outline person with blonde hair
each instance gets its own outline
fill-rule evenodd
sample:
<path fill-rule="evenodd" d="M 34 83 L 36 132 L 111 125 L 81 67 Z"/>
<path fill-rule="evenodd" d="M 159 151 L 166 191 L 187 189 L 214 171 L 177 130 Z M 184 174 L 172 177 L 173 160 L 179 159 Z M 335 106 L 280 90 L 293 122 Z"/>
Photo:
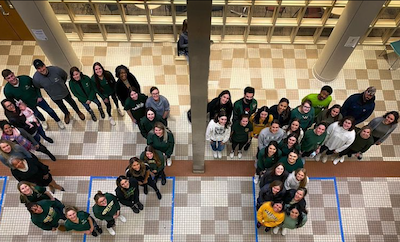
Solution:
<path fill-rule="evenodd" d="M 307 175 L 307 172 L 305 168 L 301 168 L 297 169 L 291 173 L 290 173 L 288 177 L 285 181 L 284 186 L 286 190 L 302 188 L 307 188 L 307 185 L 309 181 L 309 179 Z"/>
<path fill-rule="evenodd" d="M 170 130 L 162 123 L 160 122 L 156 122 L 152 131 L 150 131 L 147 137 L 147 145 L 151 145 L 154 149 L 161 151 L 167 158 L 167 165 L 171 167 L 172 163 L 171 156 L 173 152 L 175 143 L 174 136 Z"/>
<path fill-rule="evenodd" d="M 21 203 L 37 202 L 43 200 L 52 200 L 52 201 L 56 200 L 50 192 L 46 190 L 46 187 L 36 185 L 36 184 L 29 182 L 25 181 L 21 181 L 17 184 L 17 188 L 20 193 L 20 199 Z"/>

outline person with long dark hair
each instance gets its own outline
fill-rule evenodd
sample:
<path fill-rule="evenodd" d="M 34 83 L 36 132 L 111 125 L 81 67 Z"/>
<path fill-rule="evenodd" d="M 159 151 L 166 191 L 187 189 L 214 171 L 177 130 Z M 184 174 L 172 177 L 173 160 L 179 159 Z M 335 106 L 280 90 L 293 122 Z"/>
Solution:
<path fill-rule="evenodd" d="M 137 89 L 135 87 L 131 87 L 130 89 L 130 93 L 129 98 L 127 98 L 124 104 L 124 110 L 126 110 L 133 123 L 139 125 L 140 119 L 145 116 L 145 107 L 146 101 L 148 98 L 145 94 L 141 93 L 139 93 Z"/>
<path fill-rule="evenodd" d="M 231 134 L 232 148 L 230 154 L 230 158 L 234 157 L 235 150 L 238 145 L 238 158 L 241 159 L 242 157 L 242 148 L 246 151 L 249 147 L 251 143 L 251 133 L 253 129 L 253 128 L 250 122 L 249 124 L 249 119 L 248 115 L 242 115 L 241 119 L 236 121 L 235 122 L 232 126 L 231 129 Z"/>
<path fill-rule="evenodd" d="M 252 130 L 251 136 L 255 138 L 258 138 L 258 136 L 263 129 L 270 126 L 273 120 L 273 115 L 271 114 L 269 114 L 269 108 L 266 106 L 262 106 L 262 107 L 258 109 L 255 113 L 252 114 L 249 120 L 253 127 L 253 132 Z"/>
<path fill-rule="evenodd" d="M 135 76 L 131 73 L 127 67 L 123 65 L 119 65 L 115 70 L 115 75 L 118 79 L 115 85 L 116 94 L 118 98 L 121 102 L 124 105 L 126 100 L 129 96 L 129 90 L 131 87 L 135 87 L 139 94 L 140 92 L 141 94 L 141 89 L 139 84 Z"/>
<path fill-rule="evenodd" d="M 161 184 L 164 185 L 166 184 L 166 176 L 164 170 L 165 167 L 164 162 L 164 156 L 161 151 L 157 150 L 156 150 L 150 145 L 149 144 L 141 154 L 140 157 L 141 161 L 142 160 L 148 165 L 156 183 L 157 183 L 158 178 L 162 177 L 161 178 Z"/>
<path fill-rule="evenodd" d="M 283 139 L 287 138 L 290 134 L 295 134 L 297 137 L 298 144 L 299 142 L 300 144 L 304 135 L 304 132 L 300 126 L 300 120 L 297 118 L 295 118 L 291 120 L 288 125 L 283 126 L 282 129 L 284 132 Z"/>
<path fill-rule="evenodd" d="M 145 110 L 145 116 L 141 118 L 138 126 L 140 130 L 141 135 L 146 139 L 150 131 L 153 130 L 156 122 L 161 122 L 165 126 L 166 124 L 164 119 L 159 115 L 156 112 L 153 107 L 147 107 Z"/>
<path fill-rule="evenodd" d="M 372 136 L 374 140 L 374 145 L 378 145 L 382 144 L 397 127 L 398 126 L 399 114 L 397 111 L 391 111 L 386 113 L 383 117 L 379 117 L 372 119 L 368 125 L 370 127 L 371 127 L 372 132 Z"/>
<path fill-rule="evenodd" d="M 116 124 L 112 117 L 111 106 L 111 101 L 110 97 L 112 98 L 117 109 L 117 111 L 120 116 L 124 116 L 125 113 L 119 107 L 119 103 L 117 98 L 115 89 L 116 83 L 115 79 L 111 72 L 107 70 L 105 70 L 101 63 L 95 62 L 93 65 L 93 74 L 91 78 L 95 85 L 96 90 L 99 95 L 103 100 L 108 114 L 110 123 L 114 126 Z"/>
<path fill-rule="evenodd" d="M 273 116 L 273 119 L 276 119 L 280 125 L 280 127 L 284 127 L 283 126 L 288 124 L 290 120 L 291 116 L 291 109 L 289 105 L 289 100 L 286 98 L 281 98 L 278 104 L 270 107 L 270 114 L 274 115 Z"/>
<path fill-rule="evenodd" d="M 316 118 L 316 122 L 317 124 L 322 122 L 326 123 L 327 128 L 330 124 L 331 124 L 342 119 L 343 117 L 341 113 L 341 106 L 338 104 L 336 104 L 331 107 L 331 108 L 323 110 L 325 111 L 320 112 Z"/>
<path fill-rule="evenodd" d="M 43 230 L 49 230 L 56 231 L 57 229 L 61 231 L 65 231 L 65 226 L 59 224 L 59 219 L 66 220 L 65 213 L 64 215 L 63 209 L 65 206 L 60 201 L 56 200 L 43 200 L 36 202 L 31 202 L 26 204 L 26 209 L 30 212 L 31 216 L 31 220 L 35 225 Z"/>
<path fill-rule="evenodd" d="M 266 185 L 260 189 L 259 193 L 259 197 L 257 199 L 257 209 L 264 203 L 269 201 L 278 202 L 282 202 L 284 197 L 285 192 L 284 183 L 278 180 L 276 180 L 274 181 L 268 185 Z"/>
<path fill-rule="evenodd" d="M 225 146 L 229 139 L 231 131 L 230 123 L 227 118 L 226 114 L 224 111 L 220 111 L 218 115 L 212 120 L 209 123 L 206 130 L 206 140 L 210 142 L 210 145 L 212 149 L 214 158 L 218 158 L 221 159 L 222 157 L 222 151 L 224 150 Z"/>
<path fill-rule="evenodd" d="M 264 173 L 260 179 L 259 187 L 261 188 L 271 183 L 276 180 L 280 180 L 283 184 L 287 178 L 289 174 L 285 169 L 282 163 L 276 163 L 275 165 L 268 169 L 263 172 Z"/>
<path fill-rule="evenodd" d="M 276 141 L 272 141 L 264 148 L 259 151 L 257 158 L 256 172 L 254 176 L 254 183 L 258 183 L 259 179 L 263 172 L 265 170 L 272 167 L 275 163 L 277 163 L 280 157 L 282 152 L 280 151 L 278 147 L 278 143 Z"/>
<path fill-rule="evenodd" d="M 301 209 L 297 204 L 294 204 L 289 207 L 286 211 L 286 215 L 284 221 L 278 226 L 273 229 L 273 234 L 278 234 L 280 228 L 281 229 L 282 229 L 281 233 L 284 237 L 287 233 L 287 229 L 295 229 L 303 227 L 307 221 L 307 214 L 303 211 Z"/>
<path fill-rule="evenodd" d="M 184 19 L 182 26 L 181 32 L 179 36 L 179 39 L 177 44 L 178 48 L 177 53 L 178 51 L 178 56 L 184 55 L 182 56 L 187 56 L 189 55 L 188 50 L 188 44 L 189 46 L 188 39 L 188 23 L 187 19 Z"/>
<path fill-rule="evenodd" d="M 132 209 L 134 213 L 139 213 L 141 209 L 142 211 L 143 209 L 143 205 L 139 200 L 139 194 L 138 183 L 136 179 L 132 177 L 128 177 L 120 175 L 116 180 L 116 182 L 117 188 L 115 189 L 116 195 L 120 203 L 131 208 Z"/>
<path fill-rule="evenodd" d="M 207 113 L 209 113 L 209 121 L 210 121 L 215 118 L 215 117 L 222 109 L 226 113 L 228 120 L 230 120 L 232 115 L 233 110 L 233 106 L 231 98 L 231 95 L 229 90 L 223 90 L 217 97 L 210 101 L 207 105 Z"/>
<path fill-rule="evenodd" d="M 284 157 L 288 155 L 289 153 L 295 149 L 296 150 L 300 150 L 300 147 L 297 140 L 298 140 L 297 135 L 293 133 L 283 140 L 278 144 L 278 148 L 282 151 L 282 156 Z"/>
<path fill-rule="evenodd" d="M 261 226 L 265 226 L 265 232 L 271 231 L 269 230 L 281 224 L 284 220 L 285 214 L 283 208 L 283 203 L 279 202 L 274 203 L 273 201 L 269 201 L 271 202 L 266 202 L 258 209 L 257 214 L 257 228 L 260 228 Z"/>

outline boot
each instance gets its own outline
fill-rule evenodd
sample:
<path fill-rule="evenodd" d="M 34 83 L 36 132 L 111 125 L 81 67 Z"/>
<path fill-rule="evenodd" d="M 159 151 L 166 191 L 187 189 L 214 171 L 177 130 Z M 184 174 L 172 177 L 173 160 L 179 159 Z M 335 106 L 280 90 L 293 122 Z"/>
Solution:
<path fill-rule="evenodd" d="M 148 194 L 148 186 L 146 184 L 144 187 L 144 194 Z"/>
<path fill-rule="evenodd" d="M 157 190 L 156 193 L 158 199 L 161 200 L 162 196 L 159 190 Z"/>
<path fill-rule="evenodd" d="M 100 115 L 103 120 L 105 118 L 105 114 L 102 108 L 99 108 Z"/>
<path fill-rule="evenodd" d="M 136 204 L 139 209 L 142 210 L 143 210 L 144 206 L 143 205 L 139 200 Z"/>
<path fill-rule="evenodd" d="M 89 112 L 93 121 L 96 122 L 97 120 L 97 119 L 93 111 L 94 110 L 90 111 Z"/>
<path fill-rule="evenodd" d="M 166 184 L 166 176 L 164 172 L 165 171 L 162 171 L 161 176 L 161 184 L 164 185 Z"/>
<path fill-rule="evenodd" d="M 139 214 L 139 209 L 134 205 L 130 208 L 134 211 L 133 212 L 137 214 L 138 212 Z"/>

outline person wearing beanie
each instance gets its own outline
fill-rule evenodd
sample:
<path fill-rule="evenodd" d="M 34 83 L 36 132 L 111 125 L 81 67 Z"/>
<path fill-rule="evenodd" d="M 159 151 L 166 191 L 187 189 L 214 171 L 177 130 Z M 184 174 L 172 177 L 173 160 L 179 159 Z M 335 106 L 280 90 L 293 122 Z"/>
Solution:
<path fill-rule="evenodd" d="M 341 113 L 343 117 L 350 116 L 354 117 L 355 121 L 355 125 L 356 125 L 364 121 L 371 115 L 375 108 L 375 98 L 376 88 L 370 85 L 364 92 L 351 95 L 351 96 L 346 99 L 341 109 Z"/>

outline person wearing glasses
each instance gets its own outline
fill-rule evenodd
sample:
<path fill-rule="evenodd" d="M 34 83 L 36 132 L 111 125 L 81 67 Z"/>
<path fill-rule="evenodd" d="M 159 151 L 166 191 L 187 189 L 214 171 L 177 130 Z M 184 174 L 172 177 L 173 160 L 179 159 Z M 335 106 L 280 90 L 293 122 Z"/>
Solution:
<path fill-rule="evenodd" d="M 160 90 L 156 87 L 154 86 L 150 88 L 150 95 L 146 102 L 146 108 L 151 107 L 156 111 L 156 114 L 160 115 L 165 122 L 166 126 L 167 124 L 167 119 L 169 115 L 170 111 L 170 105 L 168 100 L 162 95 L 160 95 Z"/>
<path fill-rule="evenodd" d="M 312 107 L 312 103 L 310 100 L 306 99 L 307 100 L 302 101 L 301 105 L 300 105 L 292 110 L 291 115 L 291 120 L 293 120 L 295 118 L 299 119 L 300 123 L 300 126 L 303 130 L 307 130 L 312 124 L 314 120 L 314 108 Z"/>

